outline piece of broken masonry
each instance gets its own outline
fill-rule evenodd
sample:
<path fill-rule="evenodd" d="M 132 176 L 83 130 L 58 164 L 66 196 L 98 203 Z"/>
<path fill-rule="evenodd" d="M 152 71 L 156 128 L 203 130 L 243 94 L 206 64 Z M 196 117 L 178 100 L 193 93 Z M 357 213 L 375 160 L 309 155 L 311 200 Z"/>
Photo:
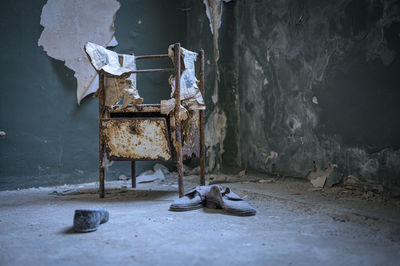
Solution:
<path fill-rule="evenodd" d="M 109 219 L 109 212 L 105 209 L 101 208 L 98 208 L 94 209 L 85 209 L 75 210 L 74 221 L 73 223 L 75 232 L 80 232 L 80 233 L 96 231 L 98 228 L 100 224 L 106 223 Z"/>
<path fill-rule="evenodd" d="M 236 194 L 229 189 L 228 187 L 224 188 L 218 185 L 213 185 L 209 186 L 198 186 L 192 189 L 184 195 L 185 196 L 174 201 L 170 206 L 169 211 L 186 211 L 198 209 L 204 207 L 212 209 L 221 209 L 227 213 L 234 215 L 241 216 L 251 216 L 256 214 L 256 210 L 248 203 Z"/>

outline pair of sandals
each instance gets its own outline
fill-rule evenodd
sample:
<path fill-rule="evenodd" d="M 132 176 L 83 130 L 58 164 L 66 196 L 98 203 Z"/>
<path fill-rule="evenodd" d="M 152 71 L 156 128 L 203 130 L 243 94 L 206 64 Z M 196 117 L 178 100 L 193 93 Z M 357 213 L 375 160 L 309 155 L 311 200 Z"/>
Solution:
<path fill-rule="evenodd" d="M 211 186 L 198 186 L 186 193 L 184 197 L 178 199 L 173 202 L 170 207 L 169 211 L 186 211 L 198 209 L 204 207 L 212 209 L 221 209 L 232 215 L 245 216 L 251 216 L 256 214 L 256 210 L 236 194 L 229 189 L 228 187 L 224 188 L 218 185 L 213 185 Z M 75 210 L 74 221 L 74 228 L 75 232 L 82 232 L 80 233 L 96 231 L 100 224 L 106 223 L 109 219 L 109 214 L 108 210 L 101 208 L 97 208 L 95 209 L 85 209 Z"/>
<path fill-rule="evenodd" d="M 230 214 L 240 216 L 252 216 L 256 214 L 256 210 L 249 204 L 236 194 L 229 189 L 228 187 L 224 188 L 218 185 L 214 185 L 210 186 L 198 186 L 194 188 L 185 194 L 185 196 L 174 201 L 170 206 L 169 211 L 188 211 L 198 209 L 204 207 L 212 209 L 221 209 Z"/>

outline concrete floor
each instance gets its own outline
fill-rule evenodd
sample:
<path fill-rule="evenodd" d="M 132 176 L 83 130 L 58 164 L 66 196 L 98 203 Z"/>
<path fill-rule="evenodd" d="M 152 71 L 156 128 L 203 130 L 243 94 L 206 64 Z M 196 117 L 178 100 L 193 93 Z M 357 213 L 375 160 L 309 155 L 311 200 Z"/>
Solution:
<path fill-rule="evenodd" d="M 118 181 L 106 183 L 107 193 L 105 199 L 99 199 L 96 190 L 96 184 L 91 184 L 0 192 L 0 265 L 104 265 L 127 264 L 154 265 L 327 265 L 400 265 L 400 205 L 398 201 L 377 197 L 371 198 L 337 189 L 311 191 L 308 183 L 286 180 L 271 180 L 267 182 L 252 182 L 225 184 L 242 196 L 258 210 L 257 215 L 252 217 L 237 217 L 206 209 L 180 213 L 168 211 L 169 204 L 177 197 L 175 184 L 152 183 L 140 184 L 136 190 L 129 189 L 129 182 Z M 84 234 L 73 233 L 71 226 L 75 208 L 106 207 L 110 212 L 110 219 L 108 223 L 101 225 L 98 231 Z"/>

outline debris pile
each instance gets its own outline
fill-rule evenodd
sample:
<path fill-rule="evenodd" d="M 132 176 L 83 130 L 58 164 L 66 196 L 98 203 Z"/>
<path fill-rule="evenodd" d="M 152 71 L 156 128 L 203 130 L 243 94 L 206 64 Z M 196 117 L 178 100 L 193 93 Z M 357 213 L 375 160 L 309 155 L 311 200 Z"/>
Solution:
<path fill-rule="evenodd" d="M 139 183 L 147 183 L 152 182 L 158 180 L 162 182 L 165 181 L 165 177 L 164 174 L 161 169 L 158 169 L 154 171 L 153 170 L 149 170 L 142 173 L 137 177 L 136 176 L 136 181 Z"/>
<path fill-rule="evenodd" d="M 335 188 L 331 193 L 336 193 L 341 196 L 351 196 L 360 197 L 366 200 L 381 200 L 383 192 L 383 185 L 376 185 L 363 183 L 358 177 L 352 175 L 344 176 L 338 171 L 338 166 L 334 164 L 329 164 L 329 166 L 323 170 L 319 169 L 315 161 L 313 162 L 314 170 L 309 172 L 306 177 L 314 187 L 308 190 L 311 191 L 321 190 L 324 188 Z"/>

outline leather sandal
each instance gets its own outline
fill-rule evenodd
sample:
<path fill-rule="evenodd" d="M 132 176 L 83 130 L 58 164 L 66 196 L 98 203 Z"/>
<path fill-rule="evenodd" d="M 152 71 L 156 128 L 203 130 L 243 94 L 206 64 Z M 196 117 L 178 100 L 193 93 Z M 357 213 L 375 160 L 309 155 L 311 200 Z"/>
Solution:
<path fill-rule="evenodd" d="M 96 231 L 98 228 L 100 224 L 106 223 L 109 219 L 109 212 L 105 209 L 101 208 L 97 208 L 95 209 L 85 209 L 75 210 L 74 221 L 73 223 L 75 232 L 89 232 Z"/>
<path fill-rule="evenodd" d="M 203 207 L 204 195 L 202 198 L 200 191 L 203 191 L 202 190 L 199 185 L 198 187 L 194 188 L 185 194 L 183 198 L 179 198 L 172 203 L 169 208 L 170 211 L 187 211 L 192 210 L 199 209 Z"/>
<path fill-rule="evenodd" d="M 228 188 L 223 189 L 219 186 L 212 186 L 206 194 L 206 207 L 212 209 L 221 209 L 227 212 L 227 213 L 239 216 L 252 216 L 256 214 L 256 210 L 249 204 Z"/>

